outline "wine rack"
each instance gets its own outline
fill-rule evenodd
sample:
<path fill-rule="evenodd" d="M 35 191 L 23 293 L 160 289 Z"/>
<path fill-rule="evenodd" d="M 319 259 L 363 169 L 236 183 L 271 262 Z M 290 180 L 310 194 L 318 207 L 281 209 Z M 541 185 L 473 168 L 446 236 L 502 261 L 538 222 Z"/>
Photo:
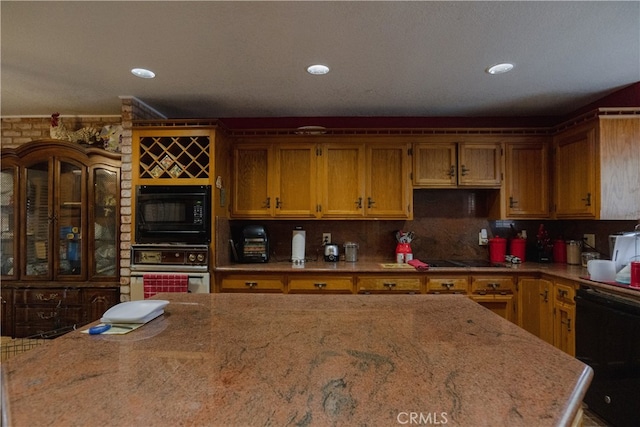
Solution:
<path fill-rule="evenodd" d="M 210 150 L 210 138 L 206 136 L 161 136 L 140 137 L 139 178 L 163 179 L 209 178 Z"/>

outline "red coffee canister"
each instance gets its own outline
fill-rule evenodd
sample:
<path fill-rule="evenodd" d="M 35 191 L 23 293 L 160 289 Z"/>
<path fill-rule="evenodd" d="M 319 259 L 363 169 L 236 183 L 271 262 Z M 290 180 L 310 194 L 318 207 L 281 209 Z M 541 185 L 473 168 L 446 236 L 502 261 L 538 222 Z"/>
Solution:
<path fill-rule="evenodd" d="M 519 238 L 515 238 L 510 240 L 510 255 L 520 258 L 521 262 L 525 262 L 526 243 L 526 239 Z"/>
<path fill-rule="evenodd" d="M 566 244 L 564 240 L 559 239 L 554 241 L 553 246 L 553 261 L 556 263 L 566 263 L 567 259 Z"/>
<path fill-rule="evenodd" d="M 490 259 L 491 263 L 504 263 L 506 254 L 506 246 L 507 240 L 498 236 L 489 240 L 489 245 Z"/>

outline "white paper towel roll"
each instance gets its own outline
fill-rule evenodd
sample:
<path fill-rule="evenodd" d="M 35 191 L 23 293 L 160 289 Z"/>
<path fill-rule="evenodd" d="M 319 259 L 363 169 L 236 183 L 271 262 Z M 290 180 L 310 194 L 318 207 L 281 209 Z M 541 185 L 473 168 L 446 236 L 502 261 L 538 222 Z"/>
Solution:
<path fill-rule="evenodd" d="M 306 232 L 303 230 L 293 230 L 292 245 L 292 261 L 297 263 L 304 262 L 305 258 L 305 248 Z"/>

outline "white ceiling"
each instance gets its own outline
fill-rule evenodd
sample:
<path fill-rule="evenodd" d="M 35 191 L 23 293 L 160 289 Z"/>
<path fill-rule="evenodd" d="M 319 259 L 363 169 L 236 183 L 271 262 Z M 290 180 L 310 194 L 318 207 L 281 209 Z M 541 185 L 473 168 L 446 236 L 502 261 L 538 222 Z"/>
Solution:
<path fill-rule="evenodd" d="M 299 1 L 291 2 L 141 1 L 35 2 L 1 0 L 1 115 L 47 115 L 57 111 L 64 115 L 120 114 L 120 96 L 135 96 L 170 118 L 369 116 L 521 116 L 566 114 L 640 79 L 640 1 L 569 2 L 457 2 L 414 1 L 404 2 Z M 515 63 L 514 71 L 495 77 L 483 72 L 487 66 L 506 61 Z M 325 63 L 332 68 L 327 76 L 311 76 L 304 70 L 312 63 Z M 138 79 L 128 72 L 133 67 L 151 68 L 158 76 L 152 80 Z"/>

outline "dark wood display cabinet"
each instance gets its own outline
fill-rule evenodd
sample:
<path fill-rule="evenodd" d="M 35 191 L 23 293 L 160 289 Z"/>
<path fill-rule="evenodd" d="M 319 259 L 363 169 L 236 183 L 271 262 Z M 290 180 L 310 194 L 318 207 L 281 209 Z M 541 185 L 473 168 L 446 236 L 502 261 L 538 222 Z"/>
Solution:
<path fill-rule="evenodd" d="M 1 250 L 0 271 L 3 284 L 2 334 L 23 337 L 68 326 L 85 324 L 95 320 L 107 309 L 119 302 L 119 237 L 120 155 L 97 148 L 56 140 L 41 140 L 24 144 L 15 148 L 3 149 L 1 154 L 0 239 Z"/>

